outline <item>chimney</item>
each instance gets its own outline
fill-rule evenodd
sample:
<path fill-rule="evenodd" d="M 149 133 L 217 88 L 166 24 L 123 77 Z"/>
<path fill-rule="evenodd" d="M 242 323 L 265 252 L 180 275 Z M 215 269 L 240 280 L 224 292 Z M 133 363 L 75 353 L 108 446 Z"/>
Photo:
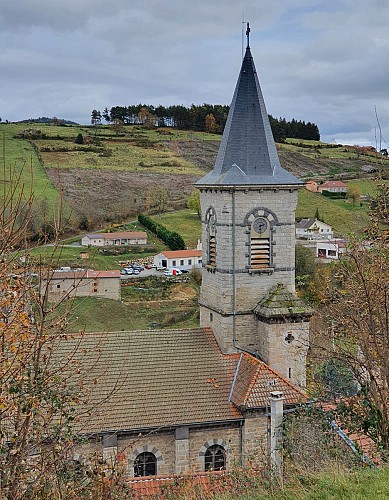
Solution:
<path fill-rule="evenodd" d="M 283 393 L 279 391 L 273 391 L 270 395 L 271 418 L 270 427 L 270 450 L 271 466 L 276 475 L 281 476 L 282 472 L 282 431 L 283 409 Z"/>

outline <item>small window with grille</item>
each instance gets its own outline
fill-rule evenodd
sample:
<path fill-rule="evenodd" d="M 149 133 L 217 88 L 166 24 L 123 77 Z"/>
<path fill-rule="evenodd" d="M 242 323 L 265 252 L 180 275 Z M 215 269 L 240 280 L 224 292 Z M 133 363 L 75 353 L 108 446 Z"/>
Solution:
<path fill-rule="evenodd" d="M 139 454 L 136 458 L 134 462 L 134 477 L 145 476 L 149 476 L 156 475 L 157 471 L 157 458 L 153 453 L 149 452 L 144 452 Z"/>
<path fill-rule="evenodd" d="M 210 471 L 221 470 L 225 469 L 226 465 L 226 455 L 225 450 L 222 446 L 218 445 L 212 445 L 206 450 L 205 455 L 205 471 Z"/>
<path fill-rule="evenodd" d="M 251 268 L 256 269 L 265 268 L 270 266 L 270 225 L 268 219 L 264 217 L 258 217 L 251 223 L 250 240 L 250 264 Z"/>

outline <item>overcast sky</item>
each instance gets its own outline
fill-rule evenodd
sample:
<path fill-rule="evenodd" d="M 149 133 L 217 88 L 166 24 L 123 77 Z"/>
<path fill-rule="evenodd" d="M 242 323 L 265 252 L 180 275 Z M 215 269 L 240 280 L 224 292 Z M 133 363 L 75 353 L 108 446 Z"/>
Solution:
<path fill-rule="evenodd" d="M 251 47 L 268 111 L 272 116 L 299 119 L 317 123 L 324 141 L 342 143 L 379 145 L 375 107 L 378 114 L 384 140 L 389 141 L 389 0 L 205 0 L 1 0 L 0 16 L 0 118 L 12 121 L 41 116 L 56 116 L 85 124 L 90 122 L 91 109 L 140 103 L 169 105 L 178 104 L 230 104 L 241 63 L 241 35 L 242 19 L 251 22 Z"/>

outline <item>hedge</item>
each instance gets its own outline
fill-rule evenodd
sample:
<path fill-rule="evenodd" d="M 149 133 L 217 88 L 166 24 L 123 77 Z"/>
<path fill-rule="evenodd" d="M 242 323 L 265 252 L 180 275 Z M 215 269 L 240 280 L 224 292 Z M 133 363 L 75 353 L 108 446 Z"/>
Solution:
<path fill-rule="evenodd" d="M 185 243 L 183 239 L 179 233 L 172 231 L 168 230 L 166 227 L 147 216 L 143 214 L 139 214 L 138 219 L 139 223 L 156 235 L 160 239 L 172 250 L 181 250 L 186 248 Z"/>

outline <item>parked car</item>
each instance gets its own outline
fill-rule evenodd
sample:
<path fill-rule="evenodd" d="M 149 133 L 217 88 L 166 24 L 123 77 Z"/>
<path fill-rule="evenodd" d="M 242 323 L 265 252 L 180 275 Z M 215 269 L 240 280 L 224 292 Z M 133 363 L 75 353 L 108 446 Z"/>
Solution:
<path fill-rule="evenodd" d="M 182 271 L 180 269 L 176 268 L 168 268 L 164 273 L 165 276 L 177 276 L 182 274 Z"/>

